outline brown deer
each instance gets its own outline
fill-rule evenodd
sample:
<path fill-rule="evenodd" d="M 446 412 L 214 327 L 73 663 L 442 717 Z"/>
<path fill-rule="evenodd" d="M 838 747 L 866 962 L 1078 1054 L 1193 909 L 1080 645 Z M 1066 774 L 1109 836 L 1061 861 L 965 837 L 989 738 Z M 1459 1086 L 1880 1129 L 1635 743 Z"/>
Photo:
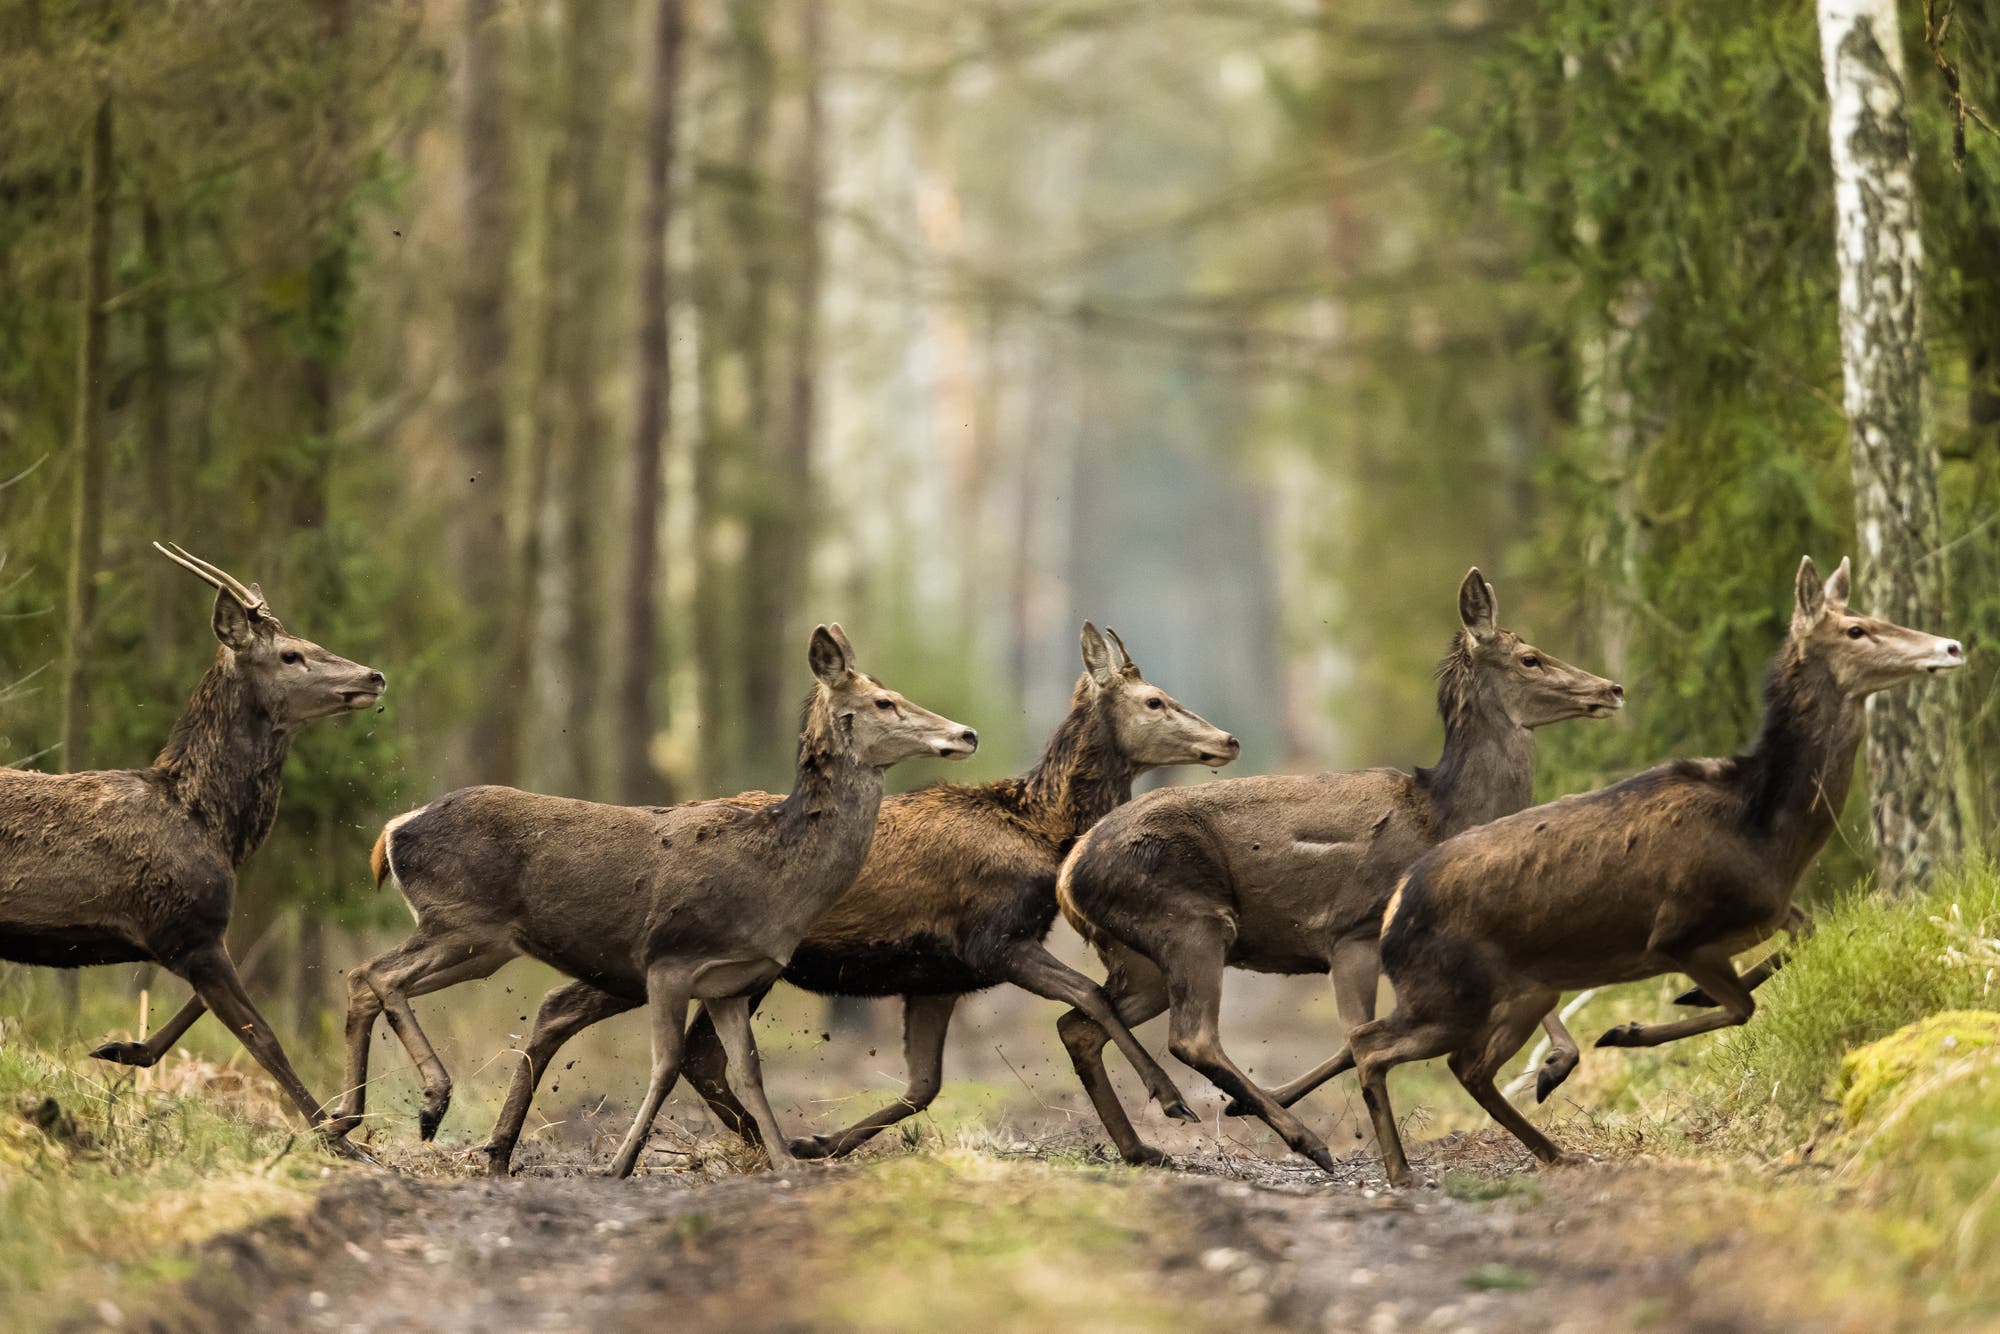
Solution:
<path fill-rule="evenodd" d="M 1867 696 L 1913 678 L 1963 665 L 1961 644 L 1851 612 L 1847 560 L 1823 586 L 1809 557 L 1798 568 L 1791 631 L 1767 673 L 1763 727 L 1750 749 L 1734 757 L 1671 762 L 1602 789 L 1521 812 L 1443 843 L 1410 867 L 1386 912 L 1380 953 L 1399 1002 L 1394 1013 L 1351 1034 L 1364 1095 L 1391 1183 L 1404 1185 L 1411 1175 L 1387 1096 L 1386 1074 L 1395 1065 L 1441 1055 L 1472 1098 L 1544 1163 L 1559 1161 L 1560 1151 L 1496 1090 L 1492 1078 L 1562 992 L 1682 972 L 1721 1006 L 1713 1013 L 1660 1024 L 1624 1024 L 1603 1034 L 1598 1046 L 1651 1046 L 1748 1022 L 1756 1005 L 1732 957 L 1782 928 L 1803 925 L 1791 899 L 1800 877 L 1833 830 L 1852 778 Z"/>
<path fill-rule="evenodd" d="M 1111 813 L 1082 839 L 1062 867 L 1057 889 L 1062 910 L 1108 965 L 1107 991 L 1122 1022 L 1133 1027 L 1170 1008 L 1170 1050 L 1279 1134 L 1291 1148 L 1331 1171 L 1333 1161 L 1322 1141 L 1286 1108 L 1346 1063 L 1341 1055 L 1274 1096 L 1252 1083 L 1221 1047 L 1218 1028 L 1224 972 L 1229 966 L 1276 973 L 1330 972 L 1342 1023 L 1349 1029 L 1373 1017 L 1380 967 L 1376 948 L 1382 914 L 1400 872 L 1421 853 L 1456 833 L 1527 805 L 1533 792 L 1534 729 L 1570 718 L 1607 716 L 1623 705 L 1621 686 L 1559 661 L 1497 625 L 1497 594 L 1474 567 L 1458 589 L 1461 630 L 1439 668 L 1439 707 L 1446 733 L 1442 757 L 1434 768 L 1244 778 L 1157 792 Z M 1078 1074 L 1121 1155 L 1130 1163 L 1158 1163 L 1164 1155 L 1139 1138 L 1109 1082 L 1102 1059 L 1105 1028 L 1082 1010 L 1072 1010 L 1058 1027 Z M 1574 1045 L 1551 1019 L 1559 1055 L 1574 1061 Z"/>
<path fill-rule="evenodd" d="M 198 1002 L 149 1043 L 108 1043 L 91 1054 L 126 1064 L 152 1066 L 205 1008 L 214 1009 L 278 1083 L 307 1122 L 331 1134 L 346 1128 L 329 1123 L 247 994 L 224 945 L 239 865 L 264 841 L 276 818 L 284 764 L 295 729 L 309 721 L 372 707 L 386 690 L 384 675 L 284 631 L 256 584 L 248 585 L 175 546 L 154 548 L 218 590 L 211 622 L 220 647 L 162 750 L 148 769 L 55 774 L 0 768 L 0 959 L 61 968 L 154 961 L 194 987 Z"/>
<path fill-rule="evenodd" d="M 868 860 L 856 880 L 813 925 L 784 970 L 784 980 L 816 993 L 903 997 L 908 1084 L 901 1097 L 840 1132 L 792 1141 L 791 1153 L 808 1158 L 839 1156 L 929 1105 L 941 1088 L 944 1039 L 955 1004 L 963 995 L 1007 982 L 1102 1017 L 1168 1114 L 1191 1117 L 1172 1082 L 1115 1017 L 1096 985 L 1055 958 L 1042 943 L 1055 917 L 1054 878 L 1062 857 L 1079 833 L 1130 796 L 1134 776 L 1152 768 L 1193 762 L 1219 768 L 1240 750 L 1237 742 L 1146 681 L 1114 631 L 1107 637 L 1086 621 L 1080 634 L 1084 672 L 1075 685 L 1069 711 L 1028 775 L 983 785 L 939 784 L 885 800 Z M 563 1043 L 591 1022 L 633 1006 L 580 982 L 555 989 L 546 1000 L 488 1152 L 492 1171 L 504 1173 L 524 1124 L 534 1086 Z M 725 1125 L 753 1142 L 760 1138 L 756 1122 L 728 1090 L 725 1053 L 706 1015 L 697 1015 L 687 1035 L 686 1066 L 690 1080 Z"/>
<path fill-rule="evenodd" d="M 721 1035 L 774 1164 L 790 1159 L 765 1095 L 750 1025 L 750 999 L 780 974 L 814 920 L 859 872 L 873 840 L 887 767 L 919 757 L 963 758 L 977 747 L 974 731 L 915 705 L 858 670 L 845 633 L 836 625 L 816 628 L 808 657 L 817 682 L 804 707 L 794 788 L 783 800 L 765 792 L 668 807 L 620 807 L 493 787 L 463 788 L 388 823 L 375 847 L 376 883 L 393 878 L 418 921 L 409 939 L 349 974 L 347 1118 L 363 1112 L 371 1029 L 382 1012 L 421 1070 L 426 1085 L 420 1132 L 429 1139 L 449 1104 L 450 1078 L 416 1022 L 410 999 L 489 974 L 524 953 L 580 979 L 624 1009 L 649 1004 L 653 1030 L 653 1072 L 642 1106 L 614 1162 L 613 1176 L 631 1174 L 660 1106 L 679 1076 L 688 1003 L 698 999 Z"/>

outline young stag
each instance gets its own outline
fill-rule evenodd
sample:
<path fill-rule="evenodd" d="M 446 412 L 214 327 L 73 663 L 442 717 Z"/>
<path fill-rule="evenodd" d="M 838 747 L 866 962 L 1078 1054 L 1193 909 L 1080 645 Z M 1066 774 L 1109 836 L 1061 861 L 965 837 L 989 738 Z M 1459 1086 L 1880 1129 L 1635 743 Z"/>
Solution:
<path fill-rule="evenodd" d="M 1114 631 L 1107 639 L 1086 621 L 1080 634 L 1084 672 L 1074 687 L 1070 707 L 1035 766 L 1025 776 L 982 785 L 939 785 L 891 798 L 884 805 L 874 846 L 858 879 L 813 926 L 783 974 L 786 981 L 819 994 L 903 997 L 907 1081 L 903 1095 L 844 1130 L 792 1143 L 800 1157 L 839 1156 L 929 1105 L 940 1089 L 946 1028 L 961 996 L 1006 983 L 1075 1007 L 1104 1024 L 1167 1114 L 1193 1120 L 1172 1081 L 1116 1017 L 1098 986 L 1051 955 L 1043 943 L 1056 915 L 1055 878 L 1063 856 L 1079 836 L 1130 796 L 1134 776 L 1154 768 L 1183 764 L 1226 765 L 1241 749 L 1238 742 L 1145 680 Z M 724 1082 L 725 1056 L 706 1017 L 698 1016 L 688 1038 L 689 1076 L 724 1124 L 749 1137 L 756 1129 Z"/>
<path fill-rule="evenodd" d="M 159 756 L 145 769 L 56 775 L 0 768 L 0 959 L 61 968 L 153 961 L 193 985 L 198 1001 L 147 1043 L 108 1043 L 91 1054 L 128 1065 L 153 1065 L 206 1008 L 215 1010 L 278 1083 L 308 1123 L 333 1130 L 246 993 L 224 945 L 239 865 L 264 841 L 276 817 L 284 762 L 296 728 L 312 720 L 372 707 L 385 691 L 384 675 L 285 632 L 260 591 L 179 548 L 154 547 L 217 589 L 211 622 L 220 648 Z"/>
<path fill-rule="evenodd" d="M 1767 673 L 1763 729 L 1749 750 L 1733 758 L 1688 760 L 1665 764 L 1608 787 L 1522 812 L 1447 841 L 1411 866 L 1386 913 L 1381 954 L 1399 1002 L 1394 1014 L 1351 1035 L 1366 1101 L 1391 1182 L 1402 1185 L 1410 1174 L 1386 1092 L 1386 1073 L 1397 1064 L 1443 1055 L 1466 1092 L 1543 1162 L 1558 1162 L 1560 1151 L 1497 1091 L 1492 1079 L 1562 992 L 1683 972 L 1722 1008 L 1673 1023 L 1620 1025 L 1603 1035 L 1598 1046 L 1650 1046 L 1747 1022 L 1756 1007 L 1731 957 L 1801 918 L 1791 901 L 1801 875 L 1833 830 L 1852 776 L 1866 697 L 1914 677 L 1963 665 L 1961 644 L 1854 613 L 1848 607 L 1850 572 L 1845 560 L 1823 586 L 1809 557 L 1799 567 L 1791 632 Z"/>
<path fill-rule="evenodd" d="M 1572 718 L 1606 716 L 1623 705 L 1620 685 L 1560 662 L 1496 624 L 1497 596 L 1475 567 L 1457 595 L 1462 626 L 1439 670 L 1445 749 L 1435 768 L 1244 778 L 1154 793 L 1107 816 L 1078 844 L 1063 866 L 1057 888 L 1062 910 L 1103 958 L 1118 1019 L 1134 1027 L 1171 1007 L 1170 1050 L 1279 1134 L 1291 1148 L 1330 1170 L 1333 1162 L 1323 1142 L 1286 1108 L 1346 1064 L 1344 1053 L 1275 1095 L 1254 1085 L 1221 1048 L 1218 1027 L 1224 971 L 1229 966 L 1276 973 L 1330 972 L 1342 1023 L 1350 1029 L 1373 1016 L 1380 967 L 1376 944 L 1383 912 L 1400 870 L 1444 838 L 1528 804 L 1532 789 L 1535 728 Z M 1140 1140 L 1107 1077 L 1101 1056 L 1106 1031 L 1087 1012 L 1065 1014 L 1058 1029 L 1092 1102 L 1126 1162 L 1158 1163 L 1161 1153 Z M 1574 1046 L 1552 1019 L 1551 1030 L 1573 1061 Z"/>
<path fill-rule="evenodd" d="M 963 758 L 977 747 L 973 730 L 918 707 L 855 668 L 853 649 L 838 625 L 817 627 L 808 654 L 817 683 L 805 705 L 793 791 L 781 800 L 767 793 L 667 807 L 618 807 L 494 787 L 463 788 L 388 823 L 374 850 L 375 875 L 395 880 L 418 922 L 409 939 L 349 974 L 347 1117 L 362 1115 L 372 1023 L 383 1012 L 425 1078 L 422 1135 L 431 1137 L 448 1104 L 451 1080 L 415 1021 L 410 999 L 494 972 L 516 955 L 528 954 L 580 980 L 620 1010 L 650 1005 L 654 1048 L 652 1077 L 639 1112 L 615 1160 L 613 1176 L 629 1175 L 680 1069 L 688 1002 L 698 999 L 721 1035 L 774 1164 L 790 1160 L 763 1090 L 748 1002 L 780 974 L 812 922 L 858 873 L 873 841 L 886 768 L 919 757 Z"/>

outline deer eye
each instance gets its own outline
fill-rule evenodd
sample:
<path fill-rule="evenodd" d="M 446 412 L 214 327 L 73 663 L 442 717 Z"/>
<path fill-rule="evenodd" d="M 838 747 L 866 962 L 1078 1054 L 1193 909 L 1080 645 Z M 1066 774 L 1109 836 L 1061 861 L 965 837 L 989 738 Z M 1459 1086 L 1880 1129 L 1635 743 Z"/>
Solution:
<path fill-rule="evenodd" d="M 1164 708 L 1163 700 L 1159 697 L 1149 697 L 1145 705 L 1150 709 L 1157 710 Z"/>
<path fill-rule="evenodd" d="M 1539 657 L 1533 654 L 1522 657 L 1521 662 L 1524 667 L 1535 668 L 1541 666 L 1541 661 Z"/>
<path fill-rule="evenodd" d="M 1866 632 L 1860 625 L 1854 625 L 1849 627 L 1846 633 L 1848 638 L 1858 640 L 1865 637 Z"/>
<path fill-rule="evenodd" d="M 877 709 L 890 710 L 894 708 L 894 704 L 892 700 L 886 697 L 879 697 L 876 701 Z"/>
<path fill-rule="evenodd" d="M 297 665 L 303 662 L 303 657 L 301 653 L 295 650 L 285 650 L 280 653 L 281 662 L 290 665 Z"/>

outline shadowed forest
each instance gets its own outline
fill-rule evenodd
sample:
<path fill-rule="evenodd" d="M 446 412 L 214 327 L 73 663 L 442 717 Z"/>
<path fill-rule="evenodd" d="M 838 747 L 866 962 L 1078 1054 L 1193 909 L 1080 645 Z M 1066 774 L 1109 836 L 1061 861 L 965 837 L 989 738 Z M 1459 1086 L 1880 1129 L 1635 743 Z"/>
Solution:
<path fill-rule="evenodd" d="M 1843 326 L 1842 217 L 1820 26 L 1806 3 L 1634 5 L 1597 0 L 301 0 L 0 0 L 0 765 L 57 772 L 146 765 L 214 653 L 208 591 L 151 549 L 169 540 L 259 586 L 287 629 L 388 675 L 379 707 L 299 734 L 271 839 L 243 869 L 229 948 L 315 1089 L 331 1088 L 348 968 L 408 926 L 405 906 L 370 880 L 369 850 L 385 820 L 460 784 L 496 783 L 635 806 L 790 786 L 812 627 L 839 620 L 871 673 L 981 735 L 970 762 L 894 769 L 891 789 L 1027 770 L 1071 699 L 1080 622 L 1114 626 L 1149 679 L 1243 741 L 1222 776 L 1433 763 L 1441 741 L 1434 667 L 1459 625 L 1455 590 L 1474 564 L 1495 584 L 1505 625 L 1627 691 L 1615 720 L 1547 729 L 1538 742 L 1536 799 L 1593 788 L 1669 757 L 1730 754 L 1757 732 L 1764 667 L 1787 628 L 1798 560 L 1853 557 L 1856 606 L 1964 641 L 1968 667 L 1876 709 L 1852 794 L 1800 900 L 1886 914 L 1960 875 L 2000 833 L 2000 2 L 1902 0 L 1899 78 L 1910 168 L 1903 418 L 1863 430 Z M 762 1020 L 779 1111 L 836 1120 L 856 1085 L 898 1086 L 892 1017 L 781 990 Z M 1091 1131 L 1043 1000 L 995 997 L 947 1071 L 976 1085 L 943 1125 L 1013 1114 L 1050 1135 Z M 0 962 L 0 1040 L 62 1045 L 160 1022 L 186 990 L 146 965 L 65 973 Z M 481 1131 L 543 973 L 520 969 L 433 1007 L 467 1006 L 460 1141 Z M 1274 1075 L 1324 1056 L 1336 1022 L 1317 982 L 1232 979 L 1232 1024 Z M 642 1029 L 585 1048 L 596 1083 L 565 1119 L 588 1126 L 644 1077 Z M 1941 945 L 1986 981 L 1952 1004 L 1991 1010 L 1996 926 L 1970 909 Z M 1366 1147 L 1357 1098 L 1341 1093 L 1339 1150 Z M 217 1216 L 246 1223 L 274 1203 L 257 1186 Z M 1603 1013 L 1622 1018 L 1672 993 L 1648 984 Z M 709 1125 L 685 1093 L 669 1109 L 691 1140 Z M 1669 1110 L 1607 1073 L 1591 1090 Z M 1201 1306 L 1218 1326 L 1291 1317 Z M 1799 1104 L 1785 1133 L 1803 1142 L 1820 1108 Z M 226 1061 L 228 1035 L 204 1030 L 196 1050 Z M 1141 782 L 1214 782 L 1186 767 Z"/>

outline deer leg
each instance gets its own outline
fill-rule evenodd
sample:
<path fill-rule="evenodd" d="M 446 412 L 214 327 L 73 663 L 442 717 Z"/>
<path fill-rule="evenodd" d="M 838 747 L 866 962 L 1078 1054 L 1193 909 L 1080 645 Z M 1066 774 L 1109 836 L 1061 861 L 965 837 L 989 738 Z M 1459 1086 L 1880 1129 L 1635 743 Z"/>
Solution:
<path fill-rule="evenodd" d="M 1564 1023 L 1559 1009 L 1552 1008 L 1542 1016 L 1540 1023 L 1550 1041 L 1550 1049 L 1537 1071 L 1536 1090 L 1537 1103 L 1545 1102 L 1550 1094 L 1565 1081 L 1574 1070 L 1581 1056 L 1577 1042 Z"/>
<path fill-rule="evenodd" d="M 1336 947 L 1329 966 L 1337 1007 L 1344 1029 L 1348 1031 L 1375 1018 L 1380 972 L 1379 942 L 1375 937 L 1345 942 Z M 1354 1067 L 1352 1048 L 1345 1044 L 1332 1057 L 1287 1084 L 1267 1091 L 1281 1107 L 1289 1108 L 1329 1080 Z M 1233 1099 L 1224 1109 L 1227 1116 L 1255 1115 L 1254 1109 Z"/>
<path fill-rule="evenodd" d="M 706 1007 L 699 1007 L 686 1032 L 683 1073 L 722 1126 L 752 1146 L 762 1147 L 761 1133 L 753 1116 L 738 1099 L 727 1083 L 728 1058 Z M 753 1016 L 770 989 L 767 984 L 751 996 L 750 1009 Z"/>
<path fill-rule="evenodd" d="M 88 1053 L 93 1058 L 140 1068 L 149 1068 L 157 1064 L 209 1008 L 197 993 L 165 1025 L 142 1042 L 107 1042 Z"/>
<path fill-rule="evenodd" d="M 735 1070 L 750 1112 L 762 1135 L 765 1153 L 772 1167 L 782 1167 L 795 1161 L 787 1139 L 768 1101 L 751 1024 L 748 995 L 740 995 L 703 1000 L 702 1006 L 711 1016 L 715 1030 Z"/>
<path fill-rule="evenodd" d="M 1793 949 L 1801 942 L 1811 937 L 1816 928 L 1815 920 L 1804 910 L 1796 906 L 1790 908 L 1785 927 L 1790 936 L 1789 943 L 1777 949 L 1742 975 L 1741 980 L 1746 989 L 1754 990 L 1785 966 Z M 1719 1003 L 1702 987 L 1698 986 L 1676 997 L 1674 1003 L 1681 1006 L 1714 1007 Z"/>
<path fill-rule="evenodd" d="M 1597 1047 L 1650 1047 L 1748 1022 L 1755 1010 L 1755 1001 L 1744 979 L 1738 976 L 1727 953 L 1719 952 L 1691 954 L 1673 961 L 1709 995 L 1718 998 L 1721 1009 L 1677 1021 L 1655 1024 L 1624 1023 L 1606 1032 L 1597 1040 Z"/>
<path fill-rule="evenodd" d="M 1499 1092 L 1493 1081 L 1494 1073 L 1519 1051 L 1538 1022 L 1545 1022 L 1560 997 L 1555 993 L 1537 993 L 1499 1011 L 1482 1048 L 1453 1052 L 1447 1063 L 1463 1087 L 1492 1118 L 1517 1138 L 1536 1158 L 1547 1165 L 1562 1161 L 1562 1151 Z"/>
<path fill-rule="evenodd" d="M 648 1001 L 652 1022 L 653 1066 L 648 1088 L 630 1131 L 619 1149 L 609 1175 L 617 1179 L 630 1176 L 647 1141 L 660 1108 L 678 1076 L 684 1048 L 683 1027 L 691 991 L 690 979 L 681 971 L 657 968 L 650 970 L 647 981 Z"/>
<path fill-rule="evenodd" d="M 1014 950 L 1003 962 L 1001 971 L 1009 981 L 1041 997 L 1066 1002 L 1090 1018 L 1116 1044 L 1167 1116 L 1190 1122 L 1200 1120 L 1186 1104 L 1177 1086 L 1118 1016 L 1106 993 L 1087 977 L 1062 963 L 1037 941 Z"/>
<path fill-rule="evenodd" d="M 355 980 L 372 991 L 391 1028 L 417 1066 L 424 1082 L 424 1095 L 419 1114 L 420 1138 L 432 1140 L 450 1102 L 453 1081 L 418 1023 L 409 999 L 490 975 L 516 956 L 511 942 L 453 935 L 431 936 L 420 933 L 354 971 L 350 979 L 349 1057 L 348 1086 L 358 1091 L 367 1079 L 368 1032 L 365 1026 L 357 1042 L 354 1029 L 357 1011 L 366 1007 L 355 998 Z"/>
<path fill-rule="evenodd" d="M 901 1097 L 842 1130 L 795 1140 L 789 1145 L 796 1156 L 808 1159 L 843 1157 L 885 1129 L 925 1110 L 941 1089 L 944 1047 L 949 1023 L 959 997 L 955 994 L 905 996 L 904 1001 L 904 1052 L 908 1079 Z"/>
<path fill-rule="evenodd" d="M 1449 1024 L 1422 1021 L 1402 1007 L 1385 1019 L 1362 1025 L 1349 1035 L 1364 1100 L 1372 1122 L 1389 1184 L 1401 1187 L 1409 1184 L 1411 1173 L 1386 1087 L 1386 1073 L 1396 1065 L 1431 1058 L 1454 1050 L 1465 1031 Z"/>
<path fill-rule="evenodd" d="M 237 1037 L 287 1094 L 310 1126 L 321 1133 L 323 1141 L 337 1154 L 360 1161 L 373 1162 L 360 1149 L 347 1143 L 343 1129 L 330 1121 L 293 1068 L 272 1030 L 252 1003 L 224 948 L 219 944 L 185 958 L 174 970 L 190 983 L 205 1003 Z"/>
<path fill-rule="evenodd" d="M 1219 1020 L 1226 948 L 1219 935 L 1198 929 L 1180 939 L 1173 958 L 1161 961 L 1170 992 L 1170 1049 L 1176 1058 L 1203 1074 L 1226 1095 L 1247 1103 L 1292 1149 L 1331 1173 L 1335 1163 L 1323 1140 L 1252 1082 L 1229 1057 L 1219 1041 Z"/>
<path fill-rule="evenodd" d="M 1157 1165 L 1165 1162 L 1166 1154 L 1142 1141 L 1122 1106 L 1104 1065 L 1102 1050 L 1111 1035 L 1081 1010 L 1072 1009 L 1058 1021 L 1058 1030 L 1074 1068 L 1106 1130 L 1126 1164 Z M 1161 1014 L 1169 1005 L 1164 979 L 1150 961 L 1130 951 L 1110 962 L 1109 975 L 1103 989 L 1128 1030 Z"/>
<path fill-rule="evenodd" d="M 604 1019 L 636 1008 L 639 1002 L 608 993 L 587 982 L 576 981 L 552 989 L 543 999 L 523 1060 L 517 1065 L 506 1099 L 486 1148 L 489 1175 L 503 1177 L 509 1174 L 512 1154 L 521 1134 L 537 1085 L 560 1048 L 575 1034 Z"/>

